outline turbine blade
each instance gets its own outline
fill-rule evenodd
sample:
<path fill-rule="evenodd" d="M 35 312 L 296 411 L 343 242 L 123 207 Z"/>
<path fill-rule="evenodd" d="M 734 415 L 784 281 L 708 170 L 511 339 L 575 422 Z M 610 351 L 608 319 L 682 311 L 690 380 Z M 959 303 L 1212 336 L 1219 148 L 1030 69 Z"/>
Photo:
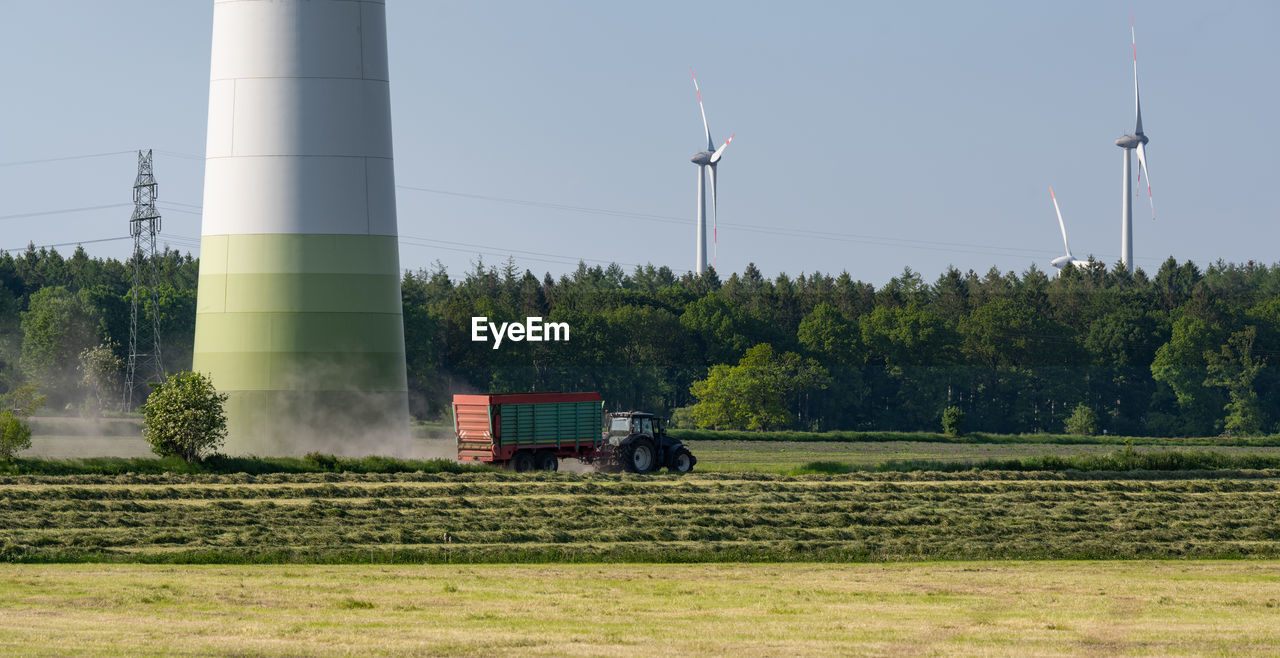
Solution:
<path fill-rule="evenodd" d="M 1145 152 L 1145 145 L 1140 142 L 1136 148 L 1139 166 L 1139 177 L 1145 176 L 1148 189 L 1149 200 L 1151 207 L 1152 219 L 1155 219 L 1154 203 L 1151 189 L 1151 185 L 1149 177 L 1149 171 L 1147 167 Z"/>
<path fill-rule="evenodd" d="M 1136 35 L 1134 29 L 1133 16 L 1131 10 L 1131 40 L 1133 55 L 1134 81 L 1135 91 L 1135 111 L 1136 121 L 1135 134 L 1142 136 L 1143 132 L 1140 105 L 1140 101 L 1136 52 Z"/>
<path fill-rule="evenodd" d="M 711 201 L 713 217 L 713 267 L 718 267 L 718 235 L 717 212 L 717 185 L 716 166 L 714 162 L 709 166 L 710 178 Z"/>
<path fill-rule="evenodd" d="M 1050 186 L 1051 197 L 1053 201 L 1057 215 L 1064 243 L 1064 247 L 1066 251 L 1066 257 L 1070 260 L 1071 254 L 1067 238 L 1067 234 L 1065 228 L 1065 224 L 1057 201 L 1052 186 Z"/>
<path fill-rule="evenodd" d="M 690 69 L 693 80 L 697 94 L 700 111 L 701 113 L 707 140 L 707 150 L 712 150 L 714 147 L 709 131 L 709 126 L 707 121 L 699 87 L 698 86 L 692 67 Z"/>
<path fill-rule="evenodd" d="M 719 161 L 722 156 L 722 154 L 726 148 L 733 139 L 735 135 L 731 134 L 730 138 L 727 139 L 725 143 L 720 146 L 713 154 L 710 159 L 710 163 L 714 165 Z"/>

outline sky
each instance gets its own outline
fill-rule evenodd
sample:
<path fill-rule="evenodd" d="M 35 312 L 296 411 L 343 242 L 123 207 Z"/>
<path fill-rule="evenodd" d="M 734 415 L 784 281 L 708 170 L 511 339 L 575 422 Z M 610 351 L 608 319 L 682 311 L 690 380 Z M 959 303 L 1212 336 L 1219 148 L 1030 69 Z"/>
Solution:
<path fill-rule="evenodd" d="M 688 159 L 706 144 L 689 67 L 697 73 L 715 142 L 736 135 L 719 166 L 718 271 L 725 277 L 753 262 L 767 275 L 844 271 L 879 286 L 909 267 L 930 282 L 946 269 L 1046 270 L 1064 250 L 1048 188 L 1056 190 L 1074 254 L 1113 263 L 1119 258 L 1122 151 L 1113 141 L 1134 129 L 1129 14 L 1133 10 L 1156 220 L 1144 198 L 1134 200 L 1134 262 L 1152 275 L 1164 259 L 1275 263 L 1280 217 L 1269 192 L 1277 174 L 1277 126 L 1280 2 L 709 2 L 465 1 L 389 0 L 387 10 L 401 267 L 416 270 L 441 262 L 453 275 L 512 256 L 519 267 L 556 274 L 599 263 L 667 265 L 680 274 L 693 268 L 697 169 Z M 0 90 L 0 249 L 82 241 L 91 255 L 127 257 L 127 231 L 138 148 L 154 149 L 165 243 L 198 256 L 213 2 L 202 0 L 0 0 Z"/>

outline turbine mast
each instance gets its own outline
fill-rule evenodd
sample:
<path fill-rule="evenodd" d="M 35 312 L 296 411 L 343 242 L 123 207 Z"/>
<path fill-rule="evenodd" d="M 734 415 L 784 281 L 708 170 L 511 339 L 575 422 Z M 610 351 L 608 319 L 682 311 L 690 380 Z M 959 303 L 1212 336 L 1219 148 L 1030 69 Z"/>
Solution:
<path fill-rule="evenodd" d="M 695 274 L 699 275 L 703 274 L 706 268 L 707 257 L 706 240 L 706 186 L 705 165 L 699 165 L 698 170 L 697 201 L 696 242 L 695 267 Z"/>
<path fill-rule="evenodd" d="M 1132 248 L 1132 180 L 1131 163 L 1132 159 L 1130 153 L 1131 149 L 1125 148 L 1123 152 L 1122 217 L 1121 253 L 1123 262 L 1130 275 L 1134 270 Z"/>

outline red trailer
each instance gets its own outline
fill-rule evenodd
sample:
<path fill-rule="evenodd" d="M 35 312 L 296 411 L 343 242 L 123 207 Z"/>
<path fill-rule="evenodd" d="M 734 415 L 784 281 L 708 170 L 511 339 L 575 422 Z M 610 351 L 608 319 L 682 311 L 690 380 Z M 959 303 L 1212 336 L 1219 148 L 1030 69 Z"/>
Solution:
<path fill-rule="evenodd" d="M 602 440 L 603 402 L 599 393 L 540 393 L 473 395 L 454 395 L 453 412 L 459 460 L 512 466 L 516 471 L 541 470 L 557 470 L 560 458 L 573 458 L 588 461 L 594 458 Z"/>

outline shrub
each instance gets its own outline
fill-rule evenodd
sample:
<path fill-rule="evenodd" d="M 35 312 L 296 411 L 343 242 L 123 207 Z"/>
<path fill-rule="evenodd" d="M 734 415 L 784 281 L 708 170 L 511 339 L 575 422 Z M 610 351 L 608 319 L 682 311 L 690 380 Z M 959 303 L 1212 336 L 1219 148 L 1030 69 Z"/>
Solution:
<path fill-rule="evenodd" d="M 229 395 L 216 391 L 210 379 L 202 374 L 193 372 L 182 372 L 171 376 L 154 389 L 142 406 L 144 417 L 144 435 L 155 453 L 161 456 L 178 456 L 189 462 L 200 460 L 220 447 L 227 434 L 226 419 L 223 407 Z"/>
<path fill-rule="evenodd" d="M 31 446 L 31 430 L 25 422 L 10 410 L 0 411 L 0 461 L 8 462 L 12 460 L 15 455 Z"/>
<path fill-rule="evenodd" d="M 38 392 L 34 386 L 24 385 L 14 389 L 0 398 L 0 406 L 10 410 L 17 416 L 23 418 L 28 418 L 43 406 L 47 399 L 45 395 Z"/>
<path fill-rule="evenodd" d="M 81 374 L 80 385 L 85 391 L 84 411 L 91 416 L 99 416 L 108 408 L 119 404 L 120 374 L 124 367 L 124 361 L 116 355 L 116 343 L 110 342 L 90 348 L 86 348 L 80 352 L 78 370 Z"/>
<path fill-rule="evenodd" d="M 1086 436 L 1096 435 L 1098 432 L 1098 417 L 1095 411 L 1086 405 L 1082 403 L 1075 407 L 1071 415 L 1064 423 L 1064 429 L 1067 434 Z"/>
<path fill-rule="evenodd" d="M 951 406 L 944 409 L 942 413 L 942 425 L 944 433 L 950 436 L 959 436 L 963 434 L 963 426 L 965 418 L 964 412 L 956 406 Z"/>

